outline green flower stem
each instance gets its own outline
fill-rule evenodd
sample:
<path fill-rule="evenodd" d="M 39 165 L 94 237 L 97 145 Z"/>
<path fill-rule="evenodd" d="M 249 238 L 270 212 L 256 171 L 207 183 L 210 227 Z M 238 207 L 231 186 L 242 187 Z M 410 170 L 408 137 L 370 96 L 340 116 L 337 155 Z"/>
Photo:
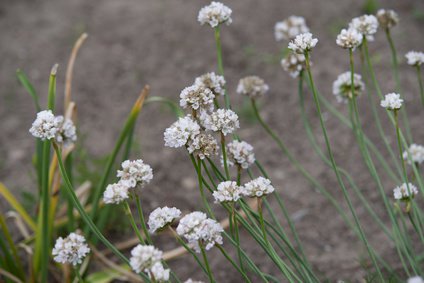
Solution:
<path fill-rule="evenodd" d="M 221 134 L 221 147 L 223 159 L 224 168 L 226 177 L 226 180 L 230 180 L 230 176 L 229 171 L 227 159 L 226 147 L 226 143 L 224 134 L 222 132 Z"/>
<path fill-rule="evenodd" d="M 207 174 L 208 178 L 211 183 L 211 185 L 215 188 L 217 187 L 216 183 L 211 174 L 204 160 L 202 160 L 202 165 L 205 173 Z"/>
<path fill-rule="evenodd" d="M 215 219 L 215 217 L 205 195 L 203 185 L 204 182 L 203 181 L 201 166 L 201 159 L 199 158 L 197 158 L 197 162 L 193 154 L 190 154 L 190 158 L 196 171 L 198 179 L 199 189 L 201 197 L 204 207 L 211 218 Z"/>
<path fill-rule="evenodd" d="M 150 244 L 152 244 L 153 243 L 149 232 L 147 228 L 146 223 L 144 216 L 144 214 L 142 208 L 142 201 L 139 195 L 138 196 L 136 192 L 134 192 L 134 198 L 135 196 L 137 210 L 143 232 L 146 238 L 146 242 Z"/>
<path fill-rule="evenodd" d="M 242 169 L 240 165 L 237 165 L 237 185 L 240 186 L 241 182 L 241 177 Z"/>
<path fill-rule="evenodd" d="M 239 232 L 239 224 L 237 221 L 236 214 L 235 202 L 231 203 L 231 209 L 230 222 L 233 226 L 234 238 L 237 246 L 237 251 L 240 267 L 243 272 L 245 272 L 241 252 L 241 248 Z"/>
<path fill-rule="evenodd" d="M 199 240 L 199 245 L 204 262 L 207 271 L 208 279 L 209 277 L 209 282 L 211 283 L 215 282 L 215 278 L 214 280 L 210 267 L 209 262 L 207 258 L 206 252 L 201 242 Z"/>
<path fill-rule="evenodd" d="M 134 218 L 132 214 L 131 209 L 127 201 L 124 201 L 124 206 L 125 212 L 129 219 L 132 227 L 138 238 L 141 244 L 146 244 L 144 239 L 139 230 L 135 222 Z"/>
<path fill-rule="evenodd" d="M 245 281 L 243 282 L 251 282 L 251 281 L 248 277 L 244 270 L 235 263 L 228 254 L 225 250 L 221 245 L 216 245 L 217 247 L 221 252 L 224 256 L 233 266 L 243 277 Z"/>
<path fill-rule="evenodd" d="M 77 265 L 74 269 L 75 274 L 77 279 L 79 283 L 83 283 L 84 281 L 79 271 L 79 267 Z"/>
<path fill-rule="evenodd" d="M 318 114 L 321 126 L 330 160 L 338 182 L 342 190 L 345 199 L 348 204 L 350 210 L 360 233 L 361 238 L 377 271 L 379 279 L 384 282 L 384 278 L 379 267 L 374 254 L 366 238 L 358 218 L 354 209 L 346 188 L 336 164 L 331 147 L 324 122 L 322 116 L 321 109 L 318 97 L 314 83 L 310 67 L 309 52 L 305 52 L 306 69 L 308 74 L 309 79 L 312 90 L 314 100 Z"/>
<path fill-rule="evenodd" d="M 220 27 L 219 24 L 216 28 L 215 26 L 214 32 L 216 47 L 217 57 L 218 67 L 218 71 L 219 75 L 224 76 L 224 71 L 222 55 L 221 38 L 220 31 Z M 230 109 L 231 107 L 229 96 L 226 89 L 225 88 L 224 93 L 225 105 L 227 109 Z"/>
<path fill-rule="evenodd" d="M 419 65 L 417 66 L 416 67 L 416 71 L 419 85 L 420 91 L 420 95 L 423 106 L 424 106 L 424 89 L 421 73 L 421 69 Z"/>
<path fill-rule="evenodd" d="M 263 215 L 262 202 L 262 198 L 258 197 L 257 200 L 257 209 L 259 214 L 260 224 L 264 240 L 269 246 L 270 244 L 267 238 L 267 233 L 265 227 Z"/>

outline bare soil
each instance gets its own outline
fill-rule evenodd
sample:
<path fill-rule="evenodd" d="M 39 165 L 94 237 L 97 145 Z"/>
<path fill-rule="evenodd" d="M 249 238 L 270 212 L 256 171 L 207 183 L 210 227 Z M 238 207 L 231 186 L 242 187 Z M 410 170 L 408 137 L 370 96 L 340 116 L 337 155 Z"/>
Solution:
<path fill-rule="evenodd" d="M 125 118 L 143 85 L 151 84 L 152 94 L 178 100 L 180 90 L 191 84 L 195 77 L 203 73 L 216 70 L 216 59 L 212 29 L 197 24 L 197 12 L 208 1 L 182 0 L 102 0 L 47 0 L 2 0 L 0 4 L 1 63 L 0 88 L 0 180 L 16 192 L 36 190 L 34 174 L 31 163 L 35 140 L 27 133 L 35 114 L 33 103 L 15 78 L 15 69 L 20 68 L 26 72 L 42 97 L 41 103 L 45 104 L 49 70 L 54 63 L 59 63 L 58 84 L 58 105 L 62 105 L 66 63 L 73 43 L 82 32 L 87 32 L 90 36 L 82 48 L 76 63 L 73 85 L 73 98 L 78 106 L 78 125 L 85 148 L 95 158 L 110 153 Z M 274 41 L 273 30 L 274 23 L 293 14 L 305 17 L 311 30 L 320 40 L 313 54 L 313 70 L 320 92 L 336 104 L 331 93 L 331 86 L 338 74 L 348 70 L 348 53 L 336 46 L 335 37 L 338 31 L 354 17 L 362 14 L 362 1 L 348 1 L 230 0 L 225 3 L 233 9 L 233 25 L 223 28 L 222 39 L 226 77 L 232 102 L 240 111 L 243 100 L 234 92 L 238 79 L 246 75 L 255 74 L 264 78 L 271 88 L 269 93 L 261 102 L 262 114 L 311 173 L 318 178 L 337 199 L 345 206 L 333 172 L 326 167 L 312 151 L 302 125 L 296 88 L 298 83 L 283 72 L 275 56 L 286 43 L 278 44 Z M 353 233 L 348 229 L 329 202 L 314 189 L 294 168 L 264 131 L 246 115 L 242 115 L 239 135 L 254 146 L 257 158 L 264 163 L 295 221 L 307 255 L 322 279 L 359 281 L 366 274 L 361 265 L 366 252 Z M 184 150 L 172 150 L 163 146 L 163 132 L 175 119 L 168 109 L 150 103 L 142 111 L 136 131 L 137 150 L 131 157 L 143 159 L 153 167 L 155 175 L 153 183 L 147 188 L 143 198 L 147 212 L 160 205 L 177 206 L 186 212 L 201 208 L 195 173 Z M 403 54 L 412 49 L 419 50 L 423 49 L 424 1 L 415 0 L 395 1 L 379 0 L 380 6 L 395 9 L 401 17 L 400 25 L 392 30 L 400 58 L 402 82 L 415 142 L 424 144 L 423 113 L 419 100 L 418 87 L 413 69 L 406 65 Z M 338 162 L 351 173 L 366 196 L 372 200 L 378 213 L 384 217 L 384 209 L 376 188 L 365 168 L 351 132 L 330 115 L 327 124 Z M 394 91 L 394 85 L 390 68 L 390 53 L 383 34 L 380 30 L 375 41 L 370 46 L 383 92 Z M 391 257 L 393 251 L 387 240 L 355 199 L 358 214 L 371 241 L 386 259 Z M 214 250 L 211 254 L 212 268 L 219 282 L 241 282 L 239 275 Z M 171 266 L 181 278 L 206 279 L 188 255 L 172 262 Z M 384 148 L 376 130 L 365 96 L 360 102 L 363 123 L 366 131 L 379 147 Z M 243 244 L 262 269 L 272 271 L 275 267 L 261 253 L 246 233 L 242 233 Z M 308 93 L 307 108 L 320 142 L 322 138 L 312 99 Z M 173 241 L 158 240 L 158 245 L 166 251 L 176 246 Z M 384 119 L 386 131 L 395 146 L 395 138 L 393 130 Z M 395 184 L 386 180 L 385 184 L 388 196 Z M 131 237 L 129 233 L 115 238 L 116 242 Z M 4 201 L 0 198 L 1 210 L 7 209 Z M 338 105 L 341 111 L 346 112 L 346 106 Z"/>

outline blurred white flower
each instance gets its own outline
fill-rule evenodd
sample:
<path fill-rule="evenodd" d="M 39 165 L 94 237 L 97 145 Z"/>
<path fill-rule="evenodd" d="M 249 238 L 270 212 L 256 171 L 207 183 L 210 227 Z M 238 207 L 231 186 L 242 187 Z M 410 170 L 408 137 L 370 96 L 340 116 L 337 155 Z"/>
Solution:
<path fill-rule="evenodd" d="M 424 62 L 424 53 L 422 52 L 413 51 L 409 51 L 405 56 L 407 60 L 407 64 L 413 66 L 419 66 L 423 64 Z"/>
<path fill-rule="evenodd" d="M 364 36 L 355 29 L 351 28 L 348 29 L 342 29 L 336 40 L 337 45 L 345 49 L 350 49 L 354 50 L 355 49 L 361 44 Z"/>
<path fill-rule="evenodd" d="M 262 197 L 266 195 L 271 194 L 275 190 L 273 186 L 272 187 L 271 182 L 270 180 L 263 177 L 259 177 L 247 183 L 242 187 L 241 188 L 242 195 L 249 197 Z"/>
<path fill-rule="evenodd" d="M 355 29 L 360 33 L 367 38 L 367 40 L 371 41 L 374 39 L 373 35 L 377 32 L 378 26 L 378 22 L 377 18 L 373 15 L 362 15 L 362 16 L 354 18 L 353 18 L 349 24 L 349 28 Z"/>
<path fill-rule="evenodd" d="M 289 53 L 286 57 L 281 60 L 281 64 L 284 70 L 289 73 L 292 78 L 294 78 L 298 77 L 301 71 L 305 69 L 305 56 L 302 54 L 293 53 Z"/>
<path fill-rule="evenodd" d="M 390 94 L 386 94 L 384 99 L 382 100 L 381 101 L 380 105 L 384 108 L 388 109 L 389 110 L 397 110 L 401 108 L 403 101 L 404 100 L 400 98 L 400 94 L 394 93 L 388 93 Z"/>
<path fill-rule="evenodd" d="M 389 9 L 379 9 L 376 14 L 378 21 L 382 28 L 387 29 L 391 28 L 398 24 L 399 20 L 398 14 L 393 10 Z"/>
<path fill-rule="evenodd" d="M 203 281 L 193 280 L 190 278 L 185 281 L 183 282 L 186 283 L 205 283 Z"/>
<path fill-rule="evenodd" d="M 411 144 L 409 148 L 403 152 L 403 156 L 404 160 L 408 161 L 409 164 L 412 164 L 411 163 L 408 157 L 408 152 L 411 156 L 412 162 L 418 164 L 420 164 L 424 162 L 424 146 L 415 144 Z"/>
<path fill-rule="evenodd" d="M 153 177 L 153 173 L 152 169 L 150 165 L 146 164 L 140 159 L 131 161 L 129 160 L 122 162 L 122 170 L 117 170 L 117 177 L 119 177 L 122 184 L 128 186 L 129 188 L 133 188 L 137 186 L 142 188 L 151 181 Z"/>
<path fill-rule="evenodd" d="M 215 96 L 220 96 L 225 94 L 225 86 L 226 82 L 223 76 L 218 75 L 213 72 L 209 72 L 211 73 L 207 73 L 200 76 L 195 79 L 195 84 L 200 85 L 206 88 L 210 89 Z"/>
<path fill-rule="evenodd" d="M 235 140 L 227 144 L 227 154 L 228 158 L 227 162 L 229 166 L 234 166 L 232 165 L 236 164 L 240 166 L 244 169 L 246 169 L 255 162 L 254 148 L 248 143 L 244 141 L 239 141 Z"/>
<path fill-rule="evenodd" d="M 348 99 L 353 98 L 351 85 L 351 72 L 349 71 L 339 75 L 337 79 L 333 83 L 333 94 L 335 95 L 338 102 L 346 102 L 347 100 Z M 354 93 L 353 93 L 355 97 L 358 96 L 364 91 L 365 87 L 364 83 L 363 83 L 361 75 L 357 74 L 354 74 Z"/>
<path fill-rule="evenodd" d="M 89 248 L 84 237 L 75 233 L 71 233 L 65 238 L 59 237 L 56 241 L 55 245 L 52 252 L 55 261 L 62 264 L 69 263 L 73 265 L 81 264 L 86 255 L 90 252 Z"/>
<path fill-rule="evenodd" d="M 74 125 L 72 121 L 61 116 L 55 116 L 51 110 L 45 110 L 37 113 L 37 116 L 31 127 L 29 131 L 34 137 L 39 138 L 43 140 L 50 140 L 54 139 L 58 143 L 66 143 L 64 144 L 75 142 L 77 138 L 76 134 L 76 130 Z"/>
<path fill-rule="evenodd" d="M 155 281 L 153 282 L 165 282 L 169 280 L 170 274 L 170 269 L 166 269 L 164 268 L 162 263 L 160 262 L 155 262 L 150 269 L 148 274 L 149 276 L 149 278 L 154 278 Z"/>
<path fill-rule="evenodd" d="M 240 197 L 241 190 L 237 183 L 233 181 L 225 181 L 223 182 L 222 182 L 217 186 L 217 190 L 213 192 L 213 196 L 214 196 L 216 202 L 235 202 L 239 200 L 241 196 Z"/>
<path fill-rule="evenodd" d="M 189 139 L 194 137 L 200 133 L 200 128 L 199 124 L 189 115 L 184 117 L 180 118 L 169 127 L 165 130 L 164 134 L 165 146 L 177 148 L 186 145 Z"/>
<path fill-rule="evenodd" d="M 131 250 L 130 264 L 133 270 L 137 273 L 143 272 L 148 273 L 154 265 L 162 260 L 162 252 L 151 245 L 143 245 L 139 244 Z"/>
<path fill-rule="evenodd" d="M 207 88 L 202 85 L 198 84 L 193 85 L 185 88 L 181 91 L 180 96 L 180 106 L 185 109 L 189 108 L 196 111 L 212 111 L 214 106 L 214 95 L 212 91 L 208 88 Z"/>
<path fill-rule="evenodd" d="M 201 159 L 215 155 L 218 153 L 218 147 L 219 149 L 218 143 L 215 138 L 211 135 L 206 133 L 201 133 L 189 139 L 187 145 L 187 149 L 189 153 Z"/>
<path fill-rule="evenodd" d="M 296 36 L 294 40 L 293 40 L 289 43 L 288 48 L 292 50 L 294 52 L 299 54 L 303 54 L 311 50 L 315 47 L 318 42 L 318 38 L 313 38 L 313 36 L 311 33 L 307 32 L 308 33 L 303 33 Z"/>
<path fill-rule="evenodd" d="M 172 223 L 173 221 L 181 216 L 181 211 L 178 209 L 174 207 L 170 208 L 166 206 L 161 208 L 157 208 L 150 213 L 148 221 L 149 231 L 150 233 L 154 233 L 159 230 L 163 229 L 166 226 Z"/>
<path fill-rule="evenodd" d="M 225 136 L 233 132 L 239 128 L 239 122 L 238 117 L 236 113 L 229 109 L 218 109 L 210 114 L 203 114 L 200 118 L 204 127 L 209 130 L 217 132 L 221 132 Z"/>
<path fill-rule="evenodd" d="M 257 76 L 248 76 L 239 80 L 239 82 L 237 88 L 237 93 L 245 95 L 251 98 L 258 98 L 264 95 L 269 90 L 269 86 L 266 84 L 264 80 Z"/>
<path fill-rule="evenodd" d="M 219 2 L 215 2 L 213 1 L 210 5 L 203 7 L 199 12 L 198 16 L 198 20 L 202 25 L 207 24 L 214 28 L 218 26 L 223 23 L 225 23 L 228 25 L 232 23 L 232 21 L 231 17 L 232 11 L 230 8 Z"/>
<path fill-rule="evenodd" d="M 276 23 L 274 29 L 274 33 L 276 41 L 289 40 L 293 39 L 294 38 L 299 34 L 309 32 L 309 29 L 304 18 L 299 16 L 295 16 L 293 15 L 291 16 L 290 16 L 286 19 L 282 21 Z"/>
<path fill-rule="evenodd" d="M 118 204 L 125 200 L 129 197 L 128 193 L 129 187 L 119 182 L 117 183 L 108 185 L 105 190 L 103 195 L 103 199 L 104 203 L 109 204 Z"/>
<path fill-rule="evenodd" d="M 410 277 L 407 281 L 407 283 L 424 283 L 424 279 L 422 277 L 418 276 L 413 276 L 415 277 Z"/>
<path fill-rule="evenodd" d="M 418 194 L 418 190 L 417 187 L 410 183 L 408 183 L 408 185 L 405 183 L 403 183 L 403 184 L 397 187 L 393 190 L 394 198 L 397 200 L 406 200 L 413 197 Z"/>

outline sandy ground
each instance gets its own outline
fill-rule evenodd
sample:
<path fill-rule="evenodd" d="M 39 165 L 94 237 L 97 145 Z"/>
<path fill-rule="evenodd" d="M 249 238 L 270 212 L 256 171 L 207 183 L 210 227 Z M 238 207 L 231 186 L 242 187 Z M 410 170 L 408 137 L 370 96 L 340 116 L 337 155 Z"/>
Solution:
<path fill-rule="evenodd" d="M 194 78 L 203 73 L 216 70 L 216 61 L 212 29 L 197 24 L 197 12 L 207 1 L 159 0 L 153 1 L 139 0 L 7 1 L 0 1 L 1 66 L 0 85 L 0 130 L 0 180 L 15 191 L 35 191 L 34 175 L 30 161 L 35 142 L 27 131 L 35 115 L 33 104 L 14 76 L 15 69 L 20 68 L 26 72 L 45 102 L 49 70 L 54 63 L 59 63 L 58 84 L 58 105 L 62 105 L 65 68 L 72 44 L 83 31 L 90 35 L 76 62 L 72 96 L 78 105 L 78 125 L 86 149 L 94 157 L 103 156 L 111 151 L 120 128 L 132 104 L 144 84 L 151 84 L 151 95 L 158 95 L 177 100 L 180 90 L 191 84 Z M 232 0 L 225 3 L 233 9 L 233 25 L 224 28 L 222 34 L 225 70 L 232 102 L 240 109 L 242 99 L 234 93 L 238 79 L 246 75 L 257 74 L 266 80 L 272 89 L 262 102 L 262 113 L 308 170 L 315 176 L 344 204 L 333 173 L 322 164 L 309 145 L 301 122 L 296 91 L 296 80 L 292 80 L 273 59 L 283 44 L 274 42 L 273 27 L 275 22 L 293 14 L 305 17 L 312 31 L 320 40 L 313 54 L 313 70 L 319 90 L 336 104 L 331 94 L 331 84 L 338 74 L 348 69 L 348 54 L 335 45 L 335 35 L 352 17 L 360 15 L 362 1 L 315 1 L 261 0 Z M 306 251 L 317 272 L 331 281 L 341 279 L 357 281 L 364 275 L 360 259 L 365 256 L 365 251 L 352 232 L 347 229 L 333 207 L 304 180 L 257 124 L 242 116 L 240 136 L 255 147 L 257 157 L 265 163 L 275 185 L 287 204 L 289 212 L 296 216 L 296 224 Z M 164 108 L 151 104 L 143 109 L 136 132 L 137 154 L 133 154 L 133 158 L 142 158 L 154 168 L 155 177 L 144 196 L 146 212 L 160 205 L 175 205 L 185 211 L 200 209 L 195 174 L 184 151 L 164 148 L 162 138 L 164 129 L 175 120 L 172 114 Z M 404 64 L 403 54 L 410 49 L 421 50 L 424 43 L 422 36 L 424 1 L 379 1 L 382 7 L 393 8 L 400 14 L 401 24 L 392 31 L 401 59 L 401 75 L 415 142 L 424 143 L 423 116 L 418 100 L 418 86 L 412 69 Z M 350 172 L 366 196 L 375 201 L 376 210 L 384 217 L 383 208 L 375 187 L 366 171 L 350 131 L 330 116 L 327 124 L 338 162 Z M 395 89 L 390 70 L 390 55 L 383 33 L 379 32 L 371 47 L 378 73 L 384 93 Z M 382 233 L 371 221 L 362 207 L 358 207 L 357 212 L 372 242 L 384 256 L 390 256 L 392 251 Z M 212 268 L 219 282 L 241 282 L 240 278 L 218 253 L 211 252 Z M 185 257 L 170 264 L 182 278 L 191 276 L 198 279 L 205 279 L 189 258 Z M 381 145 L 365 98 L 359 101 L 365 129 L 377 144 Z M 259 259 L 260 250 L 252 246 L 247 234 L 242 233 L 242 242 L 264 270 L 274 270 L 273 264 Z M 320 131 L 311 97 L 306 102 L 312 122 L 319 135 Z M 159 241 L 165 250 L 175 247 L 173 242 Z M 385 183 L 388 195 L 396 184 Z M 392 128 L 387 125 L 387 132 L 395 143 Z M 0 198 L 1 207 L 5 209 L 5 203 Z M 340 109 L 345 112 L 346 106 L 340 105 Z"/>

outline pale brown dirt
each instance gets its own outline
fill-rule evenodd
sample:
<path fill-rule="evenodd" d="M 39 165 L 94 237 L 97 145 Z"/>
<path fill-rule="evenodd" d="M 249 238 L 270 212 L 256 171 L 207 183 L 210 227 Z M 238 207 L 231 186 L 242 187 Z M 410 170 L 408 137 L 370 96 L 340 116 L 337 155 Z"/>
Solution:
<path fill-rule="evenodd" d="M 151 95 L 165 96 L 177 101 L 180 90 L 192 83 L 195 76 L 217 69 L 212 29 L 197 24 L 197 12 L 207 1 L 160 0 L 152 1 L 121 0 L 87 1 L 80 0 L 34 1 L 27 0 L 15 1 L 3 0 L 0 4 L 1 63 L 0 118 L 0 180 L 15 191 L 36 191 L 35 180 L 31 164 L 34 141 L 27 131 L 35 115 L 33 103 L 15 78 L 15 69 L 20 68 L 26 71 L 45 103 L 49 70 L 54 63 L 59 63 L 58 84 L 58 105 L 62 105 L 65 68 L 72 44 L 83 31 L 90 35 L 82 48 L 76 63 L 73 87 L 73 97 L 78 106 L 78 126 L 88 152 L 96 157 L 103 156 L 111 151 L 125 117 L 143 85 L 147 83 L 151 85 Z M 319 90 L 336 104 L 331 94 L 331 84 L 338 74 L 348 69 L 347 52 L 335 46 L 335 35 L 352 17 L 360 15 L 362 1 L 344 1 L 232 0 L 225 3 L 233 9 L 233 25 L 223 28 L 222 36 L 226 79 L 233 104 L 241 106 L 242 99 L 235 94 L 238 78 L 255 73 L 267 81 L 271 89 L 262 102 L 262 114 L 310 172 L 315 176 L 345 205 L 333 172 L 322 163 L 310 147 L 301 123 L 296 90 L 297 82 L 284 73 L 278 63 L 267 60 L 267 54 L 277 54 L 282 44 L 275 43 L 273 35 L 274 23 L 292 14 L 304 16 L 313 33 L 321 40 L 313 53 L 313 70 Z M 256 155 L 265 165 L 292 215 L 297 215 L 296 224 L 307 255 L 321 278 L 334 282 L 339 279 L 358 281 L 365 275 L 360 259 L 366 256 L 365 250 L 325 198 L 316 192 L 293 167 L 259 126 L 242 116 L 240 136 L 255 147 Z M 142 158 L 154 168 L 155 178 L 144 194 L 146 213 L 159 205 L 175 205 L 187 212 L 201 207 L 194 171 L 184 151 L 165 148 L 162 140 L 163 130 L 175 120 L 170 111 L 152 104 L 143 108 L 136 131 L 136 138 L 139 149 L 133 158 Z M 424 133 L 422 129 L 423 113 L 418 98 L 418 87 L 413 70 L 405 64 L 403 54 L 410 49 L 422 50 L 424 21 L 413 15 L 424 11 L 424 1 L 379 1 L 382 7 L 393 8 L 400 14 L 401 24 L 392 31 L 401 59 L 401 78 L 416 143 L 424 143 Z M 384 217 L 384 210 L 375 186 L 366 171 L 351 132 L 330 115 L 327 124 L 337 161 L 351 173 L 366 196 L 372 199 L 379 214 Z M 390 67 L 390 53 L 381 30 L 375 42 L 371 43 L 371 53 L 380 55 L 374 57 L 379 79 L 384 93 L 394 90 Z M 386 259 L 394 253 L 382 232 L 373 223 L 363 208 L 355 201 L 358 214 L 371 241 Z M 211 252 L 212 268 L 219 282 L 241 282 L 239 276 L 217 252 Z M 207 280 L 188 256 L 171 263 L 171 267 L 184 279 L 190 277 Z M 262 269 L 272 272 L 276 269 L 252 242 L 247 233 L 242 233 L 242 243 Z M 379 147 L 383 145 L 374 127 L 370 110 L 364 96 L 360 101 L 364 127 Z M 307 108 L 320 140 L 323 141 L 311 97 L 307 94 Z M 159 240 L 158 245 L 165 250 L 175 247 L 173 241 Z M 387 131 L 395 147 L 394 130 L 385 122 Z M 396 184 L 386 181 L 387 195 Z M 2 210 L 6 208 L 5 202 L 0 199 Z M 344 113 L 347 106 L 338 106 Z M 130 237 L 120 235 L 114 240 Z"/>

